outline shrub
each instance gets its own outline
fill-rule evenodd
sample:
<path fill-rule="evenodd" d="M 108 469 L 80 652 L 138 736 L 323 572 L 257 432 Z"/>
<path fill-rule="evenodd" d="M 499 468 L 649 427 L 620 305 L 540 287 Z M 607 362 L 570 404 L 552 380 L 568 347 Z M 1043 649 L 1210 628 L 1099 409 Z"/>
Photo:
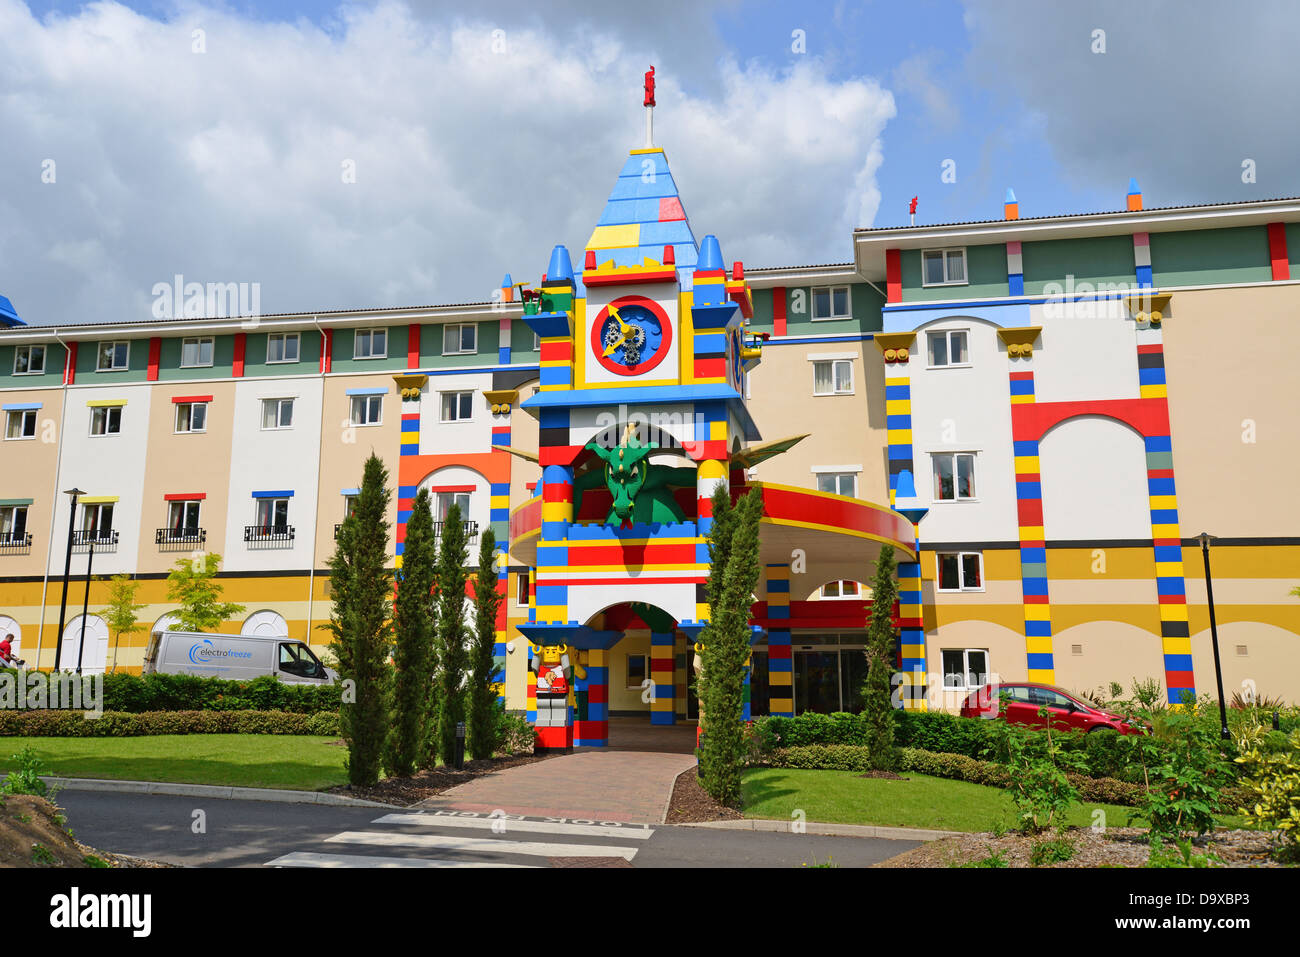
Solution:
<path fill-rule="evenodd" d="M 0 785 L 0 792 L 7 794 L 30 794 L 44 797 L 50 789 L 40 776 L 44 768 L 44 762 L 30 745 L 25 745 L 19 753 L 12 755 L 12 760 L 17 763 L 17 768 L 9 772 Z"/>
<path fill-rule="evenodd" d="M 507 756 L 532 753 L 535 740 L 534 726 L 521 713 L 499 713 L 496 729 L 496 752 Z"/>
<path fill-rule="evenodd" d="M 1273 832 L 1282 856 L 1292 859 L 1300 858 L 1300 729 L 1290 733 L 1285 750 L 1266 752 L 1262 746 L 1266 738 L 1277 733 L 1243 735 L 1239 747 L 1241 753 L 1235 760 L 1246 772 L 1246 800 L 1238 801 L 1241 813 L 1251 818 L 1256 824 Z"/>
<path fill-rule="evenodd" d="M 323 712 L 309 715 L 278 711 L 169 711 L 133 713 L 107 712 L 97 719 L 87 719 L 81 711 L 36 710 L 32 711 L 0 711 L 0 736 L 51 737 L 112 737 L 169 734 L 270 734 L 293 735 L 337 735 L 339 731 L 338 714 Z"/>

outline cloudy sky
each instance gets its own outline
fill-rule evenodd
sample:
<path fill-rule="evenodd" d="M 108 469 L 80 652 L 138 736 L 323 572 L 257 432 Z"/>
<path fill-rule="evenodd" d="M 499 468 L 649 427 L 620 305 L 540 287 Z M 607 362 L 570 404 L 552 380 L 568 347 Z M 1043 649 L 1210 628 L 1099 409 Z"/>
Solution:
<path fill-rule="evenodd" d="M 182 274 L 188 282 L 259 282 L 263 312 L 482 301 L 509 271 L 517 281 L 540 279 L 552 244 L 564 241 L 578 256 L 627 153 L 643 138 L 642 73 L 653 62 L 657 75 L 656 144 L 665 147 L 695 234 L 717 233 L 725 256 L 755 266 L 846 261 L 852 226 L 903 224 L 909 198 L 919 196 L 919 223 L 998 217 L 1006 187 L 1015 188 L 1023 216 L 1122 208 L 1129 176 L 1138 178 L 1149 206 L 1300 194 L 1300 130 L 1289 105 L 1300 74 L 1290 43 L 1300 30 L 1300 8 L 1289 0 L 1236 5 L 1157 0 L 1054 4 L 997 0 L 807 3 L 736 0 L 667 0 L 637 4 L 484 0 L 459 6 L 430 2 L 97 2 L 0 0 L 0 289 L 31 324 L 148 317 L 154 284 Z M 1255 182 L 1242 182 L 1245 161 L 1253 161 Z"/>

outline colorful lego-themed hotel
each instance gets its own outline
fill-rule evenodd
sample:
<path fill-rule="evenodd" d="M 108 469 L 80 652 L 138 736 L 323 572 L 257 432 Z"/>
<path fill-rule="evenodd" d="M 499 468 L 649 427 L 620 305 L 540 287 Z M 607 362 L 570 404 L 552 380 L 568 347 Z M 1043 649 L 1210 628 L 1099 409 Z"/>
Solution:
<path fill-rule="evenodd" d="M 985 677 L 1044 680 L 1082 692 L 1116 681 L 1157 680 L 1171 699 L 1215 689 L 1205 563 L 1208 554 L 1225 691 L 1300 698 L 1300 514 L 1293 335 L 1299 303 L 1300 199 L 1148 209 L 1135 182 L 1115 212 L 1025 217 L 1010 190 L 1000 219 L 861 229 L 846 237 L 842 264 L 756 268 L 723 258 L 724 238 L 695 233 L 665 150 L 651 144 L 647 93 L 647 143 L 612 165 L 613 190 L 589 237 L 543 236 L 527 282 L 505 278 L 494 301 L 414 308 L 99 322 L 92 316 L 27 318 L 1 297 L 0 626 L 31 666 L 138 671 L 149 629 L 169 615 L 164 576 L 179 554 L 220 553 L 227 597 L 248 609 L 224 631 L 287 636 L 324 650 L 330 602 L 327 561 L 371 450 L 390 465 L 397 564 L 413 495 L 427 487 L 440 514 L 459 504 L 475 537 L 490 528 L 502 545 L 498 672 L 507 706 L 529 714 L 547 746 L 606 744 L 612 715 L 668 725 L 697 718 L 692 650 L 710 610 L 704 593 L 711 494 L 718 485 L 763 496 L 762 565 L 748 680 L 750 715 L 856 709 L 873 561 L 886 544 L 900 560 L 899 659 L 904 707 L 953 709 Z M 101 614 L 108 584 L 85 579 L 92 548 L 95 578 L 126 572 L 141 580 L 142 632 L 111 636 Z M 71 521 L 72 572 L 64 639 L 57 634 Z"/>

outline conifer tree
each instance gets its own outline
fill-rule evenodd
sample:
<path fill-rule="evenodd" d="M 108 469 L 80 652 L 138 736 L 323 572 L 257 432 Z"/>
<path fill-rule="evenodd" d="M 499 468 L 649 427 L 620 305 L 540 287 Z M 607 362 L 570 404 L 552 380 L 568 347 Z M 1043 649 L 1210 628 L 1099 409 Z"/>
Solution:
<path fill-rule="evenodd" d="M 495 653 L 498 612 L 503 598 L 497 590 L 496 547 L 494 534 L 490 529 L 485 531 L 480 543 L 478 566 L 474 581 L 474 641 L 470 652 L 467 694 L 468 725 L 467 729 L 469 750 L 473 759 L 486 759 L 491 757 L 494 749 L 498 722 L 497 691 L 492 680 L 497 668 Z"/>
<path fill-rule="evenodd" d="M 389 525 L 386 518 L 390 497 L 387 468 L 373 453 L 365 462 L 363 483 L 353 513 L 344 520 L 330 564 L 333 606 L 329 629 L 336 638 L 331 647 L 339 664 L 340 679 L 352 684 L 345 686 L 340 714 L 340 733 L 349 746 L 347 769 L 352 786 L 370 786 L 378 780 L 387 734 L 390 675 L 387 660 L 391 647 L 390 597 L 393 582 L 388 567 Z"/>
<path fill-rule="evenodd" d="M 728 490 L 719 486 L 712 497 L 714 521 L 710 534 L 711 567 L 708 589 L 711 619 L 701 634 L 702 666 L 699 680 L 704 726 L 701 760 L 701 781 L 706 790 L 723 805 L 738 806 L 741 800 L 740 782 L 745 750 L 743 716 L 745 666 L 751 651 L 750 617 L 754 591 L 759 579 L 759 525 L 763 509 L 761 493 L 750 490 L 731 507 Z"/>
<path fill-rule="evenodd" d="M 468 553 L 466 532 L 459 506 L 453 504 L 441 524 L 435 580 L 437 602 L 438 712 L 436 740 L 437 752 L 444 764 L 452 764 L 455 758 L 456 725 L 465 719 L 465 699 L 464 686 L 468 662 L 465 610 Z"/>
<path fill-rule="evenodd" d="M 895 575 L 897 565 L 892 545 L 884 545 L 877 558 L 872 585 L 872 609 L 866 637 L 867 674 L 862 689 L 869 761 L 874 769 L 895 771 L 898 757 L 894 744 L 895 719 L 892 698 L 892 676 L 895 670 L 897 634 L 892 622 L 893 607 L 899 593 Z"/>
<path fill-rule="evenodd" d="M 407 523 L 395 603 L 395 629 L 393 710 L 385 765 L 391 774 L 408 778 L 424 759 L 430 719 L 431 692 L 433 683 L 435 618 L 432 593 L 436 546 L 429 495 L 426 489 L 419 489 Z"/>

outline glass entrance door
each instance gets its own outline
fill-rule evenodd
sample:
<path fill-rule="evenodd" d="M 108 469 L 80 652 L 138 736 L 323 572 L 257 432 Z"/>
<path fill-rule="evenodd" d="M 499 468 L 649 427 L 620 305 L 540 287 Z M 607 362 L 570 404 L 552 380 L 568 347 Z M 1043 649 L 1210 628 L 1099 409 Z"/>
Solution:
<path fill-rule="evenodd" d="M 796 713 L 813 712 L 828 713 L 842 710 L 840 680 L 840 664 L 838 650 L 824 651 L 794 651 L 794 703 Z"/>

